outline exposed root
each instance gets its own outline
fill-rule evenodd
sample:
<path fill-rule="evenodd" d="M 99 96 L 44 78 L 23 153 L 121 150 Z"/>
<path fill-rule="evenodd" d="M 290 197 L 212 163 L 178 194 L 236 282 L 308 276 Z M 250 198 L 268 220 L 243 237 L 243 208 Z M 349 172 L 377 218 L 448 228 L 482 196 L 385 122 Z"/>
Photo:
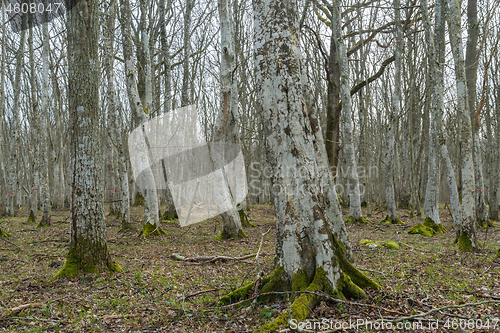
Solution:
<path fill-rule="evenodd" d="M 393 218 L 388 215 L 386 215 L 386 216 L 381 222 L 381 223 L 394 224 L 403 224 L 405 223 L 401 221 L 399 217 L 397 217 Z"/>
<path fill-rule="evenodd" d="M 249 220 L 247 215 L 244 209 L 239 209 L 241 210 L 238 210 L 239 215 L 242 226 L 243 227 L 256 227 L 256 225 L 252 224 Z"/>
<path fill-rule="evenodd" d="M 454 242 L 458 244 L 458 248 L 460 252 L 471 252 L 475 250 L 475 246 L 470 236 L 467 232 L 460 232 L 458 236 Z"/>
<path fill-rule="evenodd" d="M 36 221 L 36 216 L 33 211 L 34 210 L 30 210 L 30 213 L 28 217 L 27 223 L 35 223 Z"/>
<path fill-rule="evenodd" d="M 350 216 L 346 219 L 345 224 L 352 223 L 357 223 L 368 224 L 369 222 L 363 217 L 361 217 L 357 219 L 352 216 Z"/>
<path fill-rule="evenodd" d="M 362 298 L 366 295 L 364 291 L 353 283 L 348 275 L 342 274 L 335 290 L 332 289 L 329 282 L 326 277 L 326 273 L 322 268 L 317 268 L 312 282 L 301 291 L 306 291 L 314 293 L 323 292 L 329 295 L 342 299 L 346 297 Z M 317 295 L 308 293 L 302 293 L 299 297 L 294 300 L 289 309 L 279 316 L 273 321 L 255 330 L 254 333 L 267 332 L 276 330 L 281 326 L 288 326 L 290 320 L 293 319 L 298 321 L 302 321 L 306 319 L 317 304 L 320 301 L 321 297 Z"/>
<path fill-rule="evenodd" d="M 216 237 L 216 240 L 233 239 L 235 239 L 248 238 L 248 237 L 245 232 L 241 229 L 239 231 L 237 235 L 228 233 L 224 228 L 221 233 Z"/>
<path fill-rule="evenodd" d="M 151 235 L 163 235 L 167 233 L 160 227 L 159 226 L 157 227 L 154 225 L 148 222 L 146 223 L 144 223 L 143 228 L 140 234 L 139 233 L 139 237 L 145 237 Z"/>
<path fill-rule="evenodd" d="M 131 223 L 122 221 L 121 227 L 118 232 L 120 233 L 130 231 L 128 230 L 132 230 L 132 226 Z"/>
<path fill-rule="evenodd" d="M 344 299 L 348 297 L 360 298 L 365 297 L 365 293 L 361 287 L 369 287 L 375 289 L 382 288 L 378 284 L 366 276 L 349 262 L 346 258 L 344 249 L 333 234 L 336 255 L 341 269 L 340 278 L 335 288 L 331 287 L 331 283 L 327 278 L 327 272 L 320 267 L 317 267 L 313 277 L 308 276 L 305 272 L 299 271 L 294 275 L 290 282 L 286 277 L 284 269 L 278 265 L 269 276 L 261 281 L 258 280 L 236 290 L 221 298 L 217 304 L 218 307 L 236 303 L 236 305 L 241 306 L 248 303 L 254 299 L 261 301 L 279 297 L 279 291 L 306 291 L 312 293 L 301 293 L 293 302 L 288 310 L 279 316 L 273 321 L 255 330 L 254 332 L 267 332 L 276 330 L 281 326 L 288 326 L 289 321 L 292 319 L 299 321 L 305 320 L 317 304 L 322 297 L 318 294 L 310 294 L 313 293 L 324 293 L 333 297 Z M 252 291 L 253 291 L 254 296 L 246 301 L 239 301 L 249 296 Z M 257 291 L 259 285 L 263 285 L 262 291 Z"/>
<path fill-rule="evenodd" d="M 441 223 L 438 224 L 433 221 L 430 217 L 427 217 L 424 222 L 423 225 L 426 226 L 426 227 L 434 230 L 436 234 L 442 233 L 446 233 L 447 231 Z"/>
<path fill-rule="evenodd" d="M 11 237 L 11 235 L 4 230 L 5 229 L 0 228 L 0 237 Z"/>

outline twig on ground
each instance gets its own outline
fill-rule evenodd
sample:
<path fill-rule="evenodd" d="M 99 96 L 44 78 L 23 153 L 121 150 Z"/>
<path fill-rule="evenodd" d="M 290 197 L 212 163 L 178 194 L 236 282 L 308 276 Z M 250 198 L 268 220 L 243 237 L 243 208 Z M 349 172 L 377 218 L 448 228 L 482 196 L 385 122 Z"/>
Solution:
<path fill-rule="evenodd" d="M 215 289 L 203 290 L 205 291 L 200 291 L 187 295 L 183 297 L 181 298 L 183 299 L 187 299 L 198 295 L 215 291 L 217 291 L 220 289 L 218 288 L 213 288 Z"/>
<path fill-rule="evenodd" d="M 25 309 L 32 308 L 42 308 L 46 307 L 46 305 L 42 303 L 27 303 L 29 304 L 24 304 L 7 310 L 0 314 L 0 319 L 4 319 L 9 317 L 14 316 L 20 312 Z"/>

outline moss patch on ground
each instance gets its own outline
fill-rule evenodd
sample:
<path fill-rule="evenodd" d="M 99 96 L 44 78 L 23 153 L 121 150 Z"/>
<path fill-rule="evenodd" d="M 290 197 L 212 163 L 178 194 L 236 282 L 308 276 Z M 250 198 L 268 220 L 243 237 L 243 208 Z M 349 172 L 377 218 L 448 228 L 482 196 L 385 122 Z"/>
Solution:
<path fill-rule="evenodd" d="M 378 248 L 395 249 L 399 249 L 400 247 L 396 242 L 392 241 L 375 241 L 367 239 L 364 239 L 360 241 L 360 245 L 362 245 L 366 246 L 370 248 Z"/>
<path fill-rule="evenodd" d="M 436 231 L 433 229 L 428 227 L 423 224 L 417 224 L 408 231 L 408 234 L 417 234 L 430 237 L 436 235 Z"/>

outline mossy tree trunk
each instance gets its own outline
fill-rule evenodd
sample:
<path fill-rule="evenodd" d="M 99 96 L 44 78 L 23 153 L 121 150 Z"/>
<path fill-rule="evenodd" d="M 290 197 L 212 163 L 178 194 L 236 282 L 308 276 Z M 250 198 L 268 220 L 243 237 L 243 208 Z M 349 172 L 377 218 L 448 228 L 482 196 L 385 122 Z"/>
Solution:
<path fill-rule="evenodd" d="M 102 137 L 99 126 L 95 126 L 100 122 L 99 96 L 100 70 L 98 52 L 99 28 L 98 1 L 90 0 L 86 2 L 79 2 L 75 4 L 73 10 L 67 12 L 68 84 L 68 103 L 71 134 L 70 157 L 71 185 L 70 218 L 70 241 L 68 257 L 64 265 L 54 278 L 65 276 L 73 276 L 81 272 L 88 273 L 106 270 L 119 271 L 120 267 L 112 262 L 107 246 L 106 224 L 104 214 L 104 205 L 103 186 L 101 172 L 102 157 L 100 144 Z M 65 6 L 70 7 L 68 1 Z"/>
<path fill-rule="evenodd" d="M 468 102 L 467 87 L 465 72 L 465 64 L 463 51 L 460 4 L 454 0 L 448 0 L 449 12 L 448 18 L 449 32 L 452 52 L 454 57 L 457 92 L 457 107 L 459 119 L 460 131 L 460 139 L 462 154 L 461 158 L 462 162 L 462 166 L 461 170 L 462 176 L 462 218 L 456 229 L 457 235 L 456 239 L 459 246 L 459 251 L 468 251 L 473 250 L 477 247 L 476 242 L 475 182 L 475 178 L 473 158 L 473 143 L 471 122 Z"/>
<path fill-rule="evenodd" d="M 346 235 L 337 235 L 336 230 L 341 229 L 343 222 L 331 184 L 332 178 L 327 166 L 326 152 L 318 116 L 307 93 L 307 83 L 301 73 L 301 57 L 297 34 L 298 30 L 297 3 L 293 1 L 254 0 L 256 64 L 259 98 L 266 127 L 269 161 L 272 168 L 272 182 L 274 186 L 274 202 L 277 224 L 276 267 L 269 277 L 263 280 L 262 292 L 286 290 L 324 292 L 338 296 L 360 296 L 365 293 L 358 286 L 379 287 L 376 283 L 366 278 L 349 263 L 341 237 L 347 242 Z M 280 324 L 287 324 L 290 316 L 298 320 L 304 320 L 318 301 L 316 296 L 304 294 L 293 302 L 290 313 L 284 313 L 275 321 L 259 329 L 263 331 L 277 329 Z M 238 298 L 245 295 L 252 289 L 252 284 L 237 292 Z M 218 304 L 223 304 L 233 300 L 229 295 Z M 336 216 L 330 212 L 330 207 L 337 207 Z M 340 21 L 336 20 L 334 28 L 340 30 Z M 332 8 L 336 13 L 335 17 L 339 17 L 338 8 Z M 338 43 L 344 48 L 343 41 L 339 39 Z M 354 282 L 349 276 L 355 277 Z"/>

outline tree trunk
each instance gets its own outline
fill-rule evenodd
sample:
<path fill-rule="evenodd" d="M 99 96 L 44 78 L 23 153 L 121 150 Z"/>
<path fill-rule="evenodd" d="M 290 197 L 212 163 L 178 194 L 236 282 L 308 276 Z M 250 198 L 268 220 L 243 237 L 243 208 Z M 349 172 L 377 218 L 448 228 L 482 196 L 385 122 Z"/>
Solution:
<path fill-rule="evenodd" d="M 142 134 L 146 137 L 144 126 L 147 116 L 148 109 L 143 104 L 138 92 L 136 80 L 137 75 L 135 69 L 136 60 L 133 52 L 131 32 L 131 20 L 130 5 L 128 0 L 121 0 L 120 4 L 121 6 L 120 20 L 122 32 L 122 37 L 123 51 L 125 63 L 125 70 L 126 82 L 130 105 L 133 115 L 137 120 L 142 129 Z M 165 232 L 160 226 L 156 188 L 156 184 L 149 160 L 148 151 L 138 151 L 141 153 L 129 157 L 135 159 L 141 163 L 145 163 L 148 165 L 144 169 L 143 179 L 144 191 L 144 200 L 145 204 L 143 229 L 139 235 L 144 237 L 152 233 L 157 234 L 164 234 Z M 144 35 L 143 45 L 148 46 L 147 35 Z M 151 100 L 147 96 L 144 100 L 147 102 Z M 146 91 L 147 91 L 148 81 L 146 77 Z M 149 52 L 145 60 L 149 61 Z M 149 71 L 146 70 L 146 76 Z"/>
<path fill-rule="evenodd" d="M 121 226 L 120 231 L 131 229 L 130 218 L 130 204 L 128 178 L 128 173 L 126 159 L 120 131 L 122 127 L 118 106 L 118 99 L 114 84 L 114 35 L 117 6 L 116 0 L 110 0 L 108 15 L 106 22 L 106 28 L 104 29 L 105 47 L 104 68 L 106 72 L 107 84 L 107 94 L 109 106 L 110 121 L 109 125 L 111 128 L 111 141 L 116 149 L 118 156 L 117 170 L 119 177 L 119 190 L 121 202 Z"/>
<path fill-rule="evenodd" d="M 100 145 L 101 139 L 100 127 L 95 125 L 100 122 L 99 93 L 100 75 L 98 51 L 99 28 L 98 1 L 77 2 L 73 9 L 67 12 L 68 87 L 68 103 L 71 133 L 70 160 L 71 179 L 72 189 L 70 207 L 70 241 L 68 257 L 64 265 L 53 279 L 64 276 L 73 276 L 81 272 L 86 273 L 91 273 L 104 270 L 121 271 L 120 267 L 112 261 L 108 251 L 101 176 L 101 149 Z M 66 1 L 66 9 L 71 4 Z"/>
<path fill-rule="evenodd" d="M 39 226 L 46 226 L 51 224 L 51 212 L 50 197 L 49 180 L 48 157 L 49 150 L 47 136 L 47 124 L 49 117 L 49 67 L 49 58 L 50 42 L 48 28 L 48 20 L 46 16 L 42 28 L 43 41 L 42 52 L 42 96 L 40 112 L 41 112 L 40 125 L 40 141 L 39 145 L 40 149 L 40 196 L 42 207 L 42 215 Z"/>
<path fill-rule="evenodd" d="M 476 220 L 479 225 L 486 226 L 488 223 L 488 212 L 485 199 L 486 193 L 484 186 L 483 171 L 479 132 L 480 126 L 480 114 L 476 114 L 476 95 L 477 73 L 478 64 L 477 53 L 477 47 L 479 28 L 477 13 L 477 0 L 468 0 L 467 5 L 467 16 L 468 36 L 466 46 L 465 71 L 465 77 L 467 84 L 467 98 L 470 114 L 470 118 L 472 123 L 473 157 L 475 181 L 475 190 Z"/>
<path fill-rule="evenodd" d="M 465 71 L 465 64 L 463 54 L 461 19 L 460 7 L 458 2 L 454 0 L 448 0 L 449 10 L 448 21 L 451 46 L 455 64 L 455 68 L 457 91 L 457 106 L 460 124 L 460 142 L 462 154 L 461 158 L 462 164 L 462 218 L 461 223 L 456 230 L 457 234 L 456 240 L 460 251 L 470 251 L 476 249 L 476 229 L 475 196 L 475 178 L 473 158 L 473 143 L 471 122 L 468 101 Z"/>
<path fill-rule="evenodd" d="M 395 67 L 394 78 L 394 90 L 393 94 L 392 105 L 390 109 L 387 138 L 387 147 L 385 159 L 385 183 L 387 211 L 387 215 L 383 222 L 387 222 L 395 224 L 400 224 L 402 222 L 397 215 L 396 202 L 394 191 L 394 168 L 396 163 L 395 150 L 395 134 L 398 124 L 398 118 L 400 113 L 401 93 L 401 68 L 402 64 L 401 57 L 401 53 L 403 50 L 403 41 L 402 28 L 400 14 L 400 0 L 394 0 L 394 4 L 396 27 Z"/>
<path fill-rule="evenodd" d="M 192 101 L 190 100 L 189 85 L 190 82 L 189 61 L 191 53 L 191 44 L 190 40 L 191 26 L 191 16 L 195 1 L 196 0 L 186 0 L 185 3 L 183 34 L 183 61 L 182 65 L 183 71 L 182 83 L 181 94 L 181 107 L 189 105 Z"/>
<path fill-rule="evenodd" d="M 13 86 L 14 94 L 14 102 L 12 112 L 10 147 L 9 171 L 8 171 L 6 200 L 5 215 L 10 216 L 14 216 L 14 200 L 18 191 L 19 186 L 17 172 L 17 165 L 18 159 L 17 159 L 20 124 L 19 120 L 20 106 L 21 78 L 23 66 L 24 51 L 26 40 L 27 15 L 22 15 L 21 33 L 19 48 L 16 57 L 16 65 L 14 87 Z"/>
<path fill-rule="evenodd" d="M 262 281 L 262 292 L 281 290 L 292 290 L 321 291 L 341 297 L 346 296 L 359 297 L 365 293 L 358 286 L 378 287 L 378 285 L 357 271 L 346 258 L 339 238 L 330 227 L 343 222 L 339 211 L 334 222 L 328 213 L 328 208 L 336 204 L 329 201 L 328 189 L 333 187 L 322 179 L 332 181 L 331 173 L 325 168 L 326 156 L 319 156 L 317 152 L 326 152 L 323 140 L 316 142 L 320 147 L 315 147 L 316 137 L 322 137 L 316 111 L 306 102 L 304 94 L 307 83 L 301 73 L 301 58 L 298 35 L 297 1 L 254 0 L 257 85 L 267 134 L 268 156 L 273 170 L 272 178 L 277 225 L 276 267 L 271 275 Z M 290 318 L 304 321 L 319 299 L 311 294 L 301 294 L 291 306 L 291 313 L 285 312 L 273 322 L 260 328 L 259 332 L 275 330 L 281 325 L 287 325 Z M 234 293 L 222 298 L 218 305 L 230 302 Z M 253 283 L 243 288 L 245 294 L 253 287 Z M 301 174 L 294 174 L 299 169 Z M 339 21 L 336 28 L 340 30 Z"/>
<path fill-rule="evenodd" d="M 236 80 L 233 76 L 235 69 L 234 59 L 233 34 L 232 22 L 230 21 L 228 0 L 219 0 L 218 4 L 221 29 L 221 67 L 220 69 L 222 100 L 221 110 L 218 116 L 214 136 L 214 141 L 231 143 L 239 145 L 239 135 L 236 121 L 238 105 L 234 105 L 233 96 L 237 96 L 237 91 Z M 216 172 L 215 176 L 220 175 L 221 179 L 215 181 L 214 195 L 218 204 L 221 200 L 217 194 L 228 192 L 230 197 L 228 199 L 231 203 L 231 209 L 221 214 L 223 222 L 223 228 L 222 233 L 217 237 L 220 239 L 237 238 L 246 237 L 242 227 L 240 216 L 235 206 L 234 196 L 231 192 L 223 166 L 221 174 Z M 217 154 L 222 160 L 217 164 L 224 165 L 224 154 Z M 214 154 L 211 154 L 211 158 L 214 159 Z M 219 186 L 224 188 L 218 190 Z"/>

